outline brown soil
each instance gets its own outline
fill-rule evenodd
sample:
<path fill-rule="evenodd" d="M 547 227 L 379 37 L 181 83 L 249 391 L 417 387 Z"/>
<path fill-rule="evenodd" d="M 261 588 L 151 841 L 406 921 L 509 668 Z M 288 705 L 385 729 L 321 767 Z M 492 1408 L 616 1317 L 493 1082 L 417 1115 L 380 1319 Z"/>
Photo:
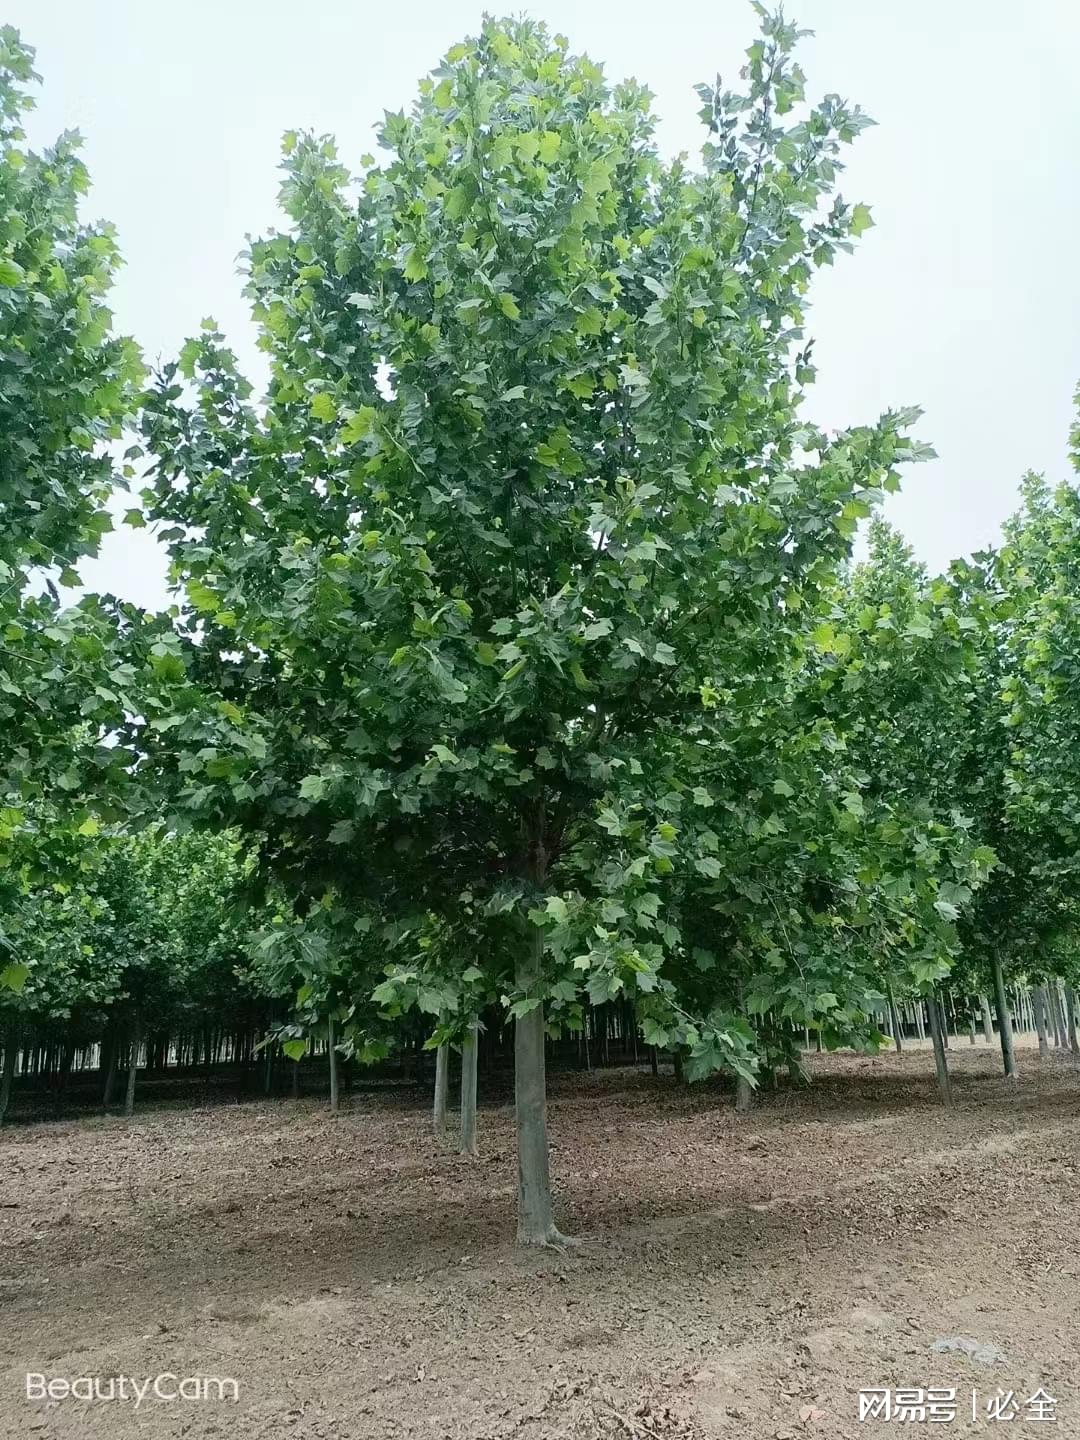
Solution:
<path fill-rule="evenodd" d="M 960 1041 L 952 1049 L 957 1108 L 947 1113 L 936 1103 L 930 1055 L 810 1057 L 813 1089 L 766 1097 L 751 1117 L 735 1117 L 728 1093 L 627 1071 L 552 1077 L 551 1122 L 561 1224 L 584 1241 L 568 1253 L 515 1251 L 512 1241 L 515 1167 L 509 1107 L 482 1109 L 478 1163 L 438 1147 L 429 1135 L 427 1103 L 418 1093 L 354 1094 L 336 1122 L 313 1100 L 152 1112 L 136 1118 L 15 1126 L 0 1135 L 0 1435 L 7 1437 L 236 1437 L 245 1440 L 337 1440 L 661 1437 L 772 1440 L 893 1434 L 897 1423 L 857 1422 L 860 1387 L 958 1387 L 960 1414 L 949 1434 L 998 1434 L 998 1422 L 971 1419 L 971 1390 L 1026 1399 L 1041 1385 L 1057 1400 L 1057 1437 L 1080 1437 L 1079 1278 L 1080 1077 L 1066 1056 L 1023 1053 L 1020 1085 L 1003 1082 L 997 1050 Z M 236 1378 L 239 1401 L 27 1401 L 27 1370 L 54 1377 L 196 1375 Z M 938 1337 L 969 1336 L 1004 1352 L 992 1366 L 930 1348 Z"/>

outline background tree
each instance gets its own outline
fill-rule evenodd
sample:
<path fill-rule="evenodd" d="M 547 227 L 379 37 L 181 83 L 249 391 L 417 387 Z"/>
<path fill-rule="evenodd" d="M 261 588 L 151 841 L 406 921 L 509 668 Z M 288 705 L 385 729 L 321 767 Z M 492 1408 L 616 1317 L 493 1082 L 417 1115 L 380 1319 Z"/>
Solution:
<path fill-rule="evenodd" d="M 118 439 L 142 372 L 133 343 L 111 335 L 105 296 L 119 261 L 112 227 L 80 223 L 77 207 L 88 186 L 76 135 L 66 134 L 41 154 L 23 148 L 22 118 L 32 105 L 33 50 L 8 26 L 0 28 L 0 864 L 0 948 L 0 987 L 17 983 L 27 951 L 17 960 L 9 958 L 29 842 L 41 846 L 40 862 L 54 843 L 57 864 L 67 845 L 58 832 L 87 823 L 89 801 L 128 760 L 123 748 L 100 743 L 122 717 L 133 677 L 115 653 L 116 629 L 106 607 L 93 597 L 65 609 L 58 586 L 78 585 L 77 562 L 94 551 L 110 523 L 105 504 L 116 478 L 109 444 Z"/>

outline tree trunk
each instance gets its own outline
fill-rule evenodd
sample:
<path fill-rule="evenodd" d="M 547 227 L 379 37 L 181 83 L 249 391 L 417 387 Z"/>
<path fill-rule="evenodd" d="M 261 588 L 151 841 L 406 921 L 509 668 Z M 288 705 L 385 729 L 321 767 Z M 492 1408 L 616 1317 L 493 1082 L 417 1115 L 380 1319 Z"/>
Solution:
<path fill-rule="evenodd" d="M 103 1093 L 103 1108 L 108 1109 L 112 1105 L 117 1075 L 118 1063 L 119 1041 L 114 1029 L 109 1041 L 107 1067 Z"/>
<path fill-rule="evenodd" d="M 737 1076 L 735 1108 L 737 1114 L 746 1114 L 750 1112 L 752 1107 L 752 1088 L 749 1082 L 741 1076 Z"/>
<path fill-rule="evenodd" d="M 143 1026 L 141 1018 L 136 1011 L 131 1024 L 130 1055 L 126 1083 L 124 1110 L 125 1118 L 133 1115 L 139 1054 L 142 1042 Z"/>
<path fill-rule="evenodd" d="M 1000 1041 L 1004 1070 L 1006 1078 L 1012 1080 L 1017 1077 L 1013 1043 L 1012 1029 L 1007 1005 L 1004 978 L 1000 961 L 995 955 L 991 962 Z"/>
<path fill-rule="evenodd" d="M 460 1110 L 460 1134 L 459 1149 L 461 1154 L 474 1157 L 478 1154 L 476 1121 L 478 1033 L 477 1021 L 473 1020 L 462 1042 Z"/>
<path fill-rule="evenodd" d="M 1048 1041 L 1046 1021 L 1046 996 L 1044 986 L 1040 984 L 1034 989 L 1034 1009 L 1040 1059 L 1048 1054 Z"/>
<path fill-rule="evenodd" d="M 943 1104 L 947 1107 L 951 1107 L 952 1103 L 951 1089 L 942 1030 L 940 1008 L 935 997 L 929 996 L 926 1001 L 933 1046 L 938 1087 Z"/>
<path fill-rule="evenodd" d="M 891 986 L 887 986 L 888 1004 L 895 1050 L 897 1054 L 902 1054 L 903 1050 L 902 1037 L 902 1026 L 898 1010 L 896 1005 Z"/>
<path fill-rule="evenodd" d="M 449 1047 L 446 1041 L 437 1046 L 433 1109 L 433 1129 L 436 1137 L 441 1138 L 446 1134 L 447 1123 L 449 1069 L 448 1065 Z"/>
<path fill-rule="evenodd" d="M 18 1029 L 15 1021 L 10 1021 L 4 1035 L 3 1069 L 0 1078 L 0 1126 L 4 1121 L 9 1107 L 17 1054 L 18 1038 Z"/>
<path fill-rule="evenodd" d="M 61 1106 L 65 1095 L 72 1065 L 74 1060 L 74 1048 L 72 1044 L 66 1043 L 62 1046 L 56 1095 L 56 1103 L 58 1108 Z"/>
<path fill-rule="evenodd" d="M 1066 1033 L 1061 1022 L 1061 1012 L 1060 997 L 1057 993 L 1057 981 L 1047 983 L 1047 1004 L 1050 1009 L 1050 1023 L 1054 1029 L 1054 1045 L 1060 1050 L 1066 1042 Z"/>
<path fill-rule="evenodd" d="M 983 1031 L 985 1042 L 989 1045 L 993 1043 L 993 1029 L 991 1013 L 989 1003 L 985 994 L 980 994 L 979 998 L 981 1010 Z"/>
<path fill-rule="evenodd" d="M 554 1223 L 551 1194 L 549 1149 L 547 1131 L 545 1034 L 543 1006 L 537 1005 L 527 1013 L 517 1017 L 515 1023 L 515 1114 L 518 1150 L 518 1242 L 530 1245 L 557 1244 L 561 1237 Z M 516 987 L 527 995 L 540 984 L 544 941 L 541 928 L 530 926 L 532 933 L 525 938 L 526 948 L 517 968 Z"/>
<path fill-rule="evenodd" d="M 331 1113 L 335 1115 L 339 1114 L 339 1085 L 334 1015 L 330 1014 L 328 1018 L 328 1049 L 330 1092 L 330 1105 Z"/>
<path fill-rule="evenodd" d="M 1070 1050 L 1074 1057 L 1080 1055 L 1080 1042 L 1078 1038 L 1076 1022 L 1076 995 L 1071 986 L 1065 985 L 1065 994 L 1066 1023 Z"/>

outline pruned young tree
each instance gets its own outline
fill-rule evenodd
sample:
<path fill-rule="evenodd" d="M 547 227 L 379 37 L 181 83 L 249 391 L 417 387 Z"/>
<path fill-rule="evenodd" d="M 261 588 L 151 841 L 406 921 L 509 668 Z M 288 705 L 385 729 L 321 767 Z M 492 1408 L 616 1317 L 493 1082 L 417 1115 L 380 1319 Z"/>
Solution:
<path fill-rule="evenodd" d="M 701 86 L 705 139 L 699 165 L 660 158 L 646 88 L 608 82 L 599 67 L 533 21 L 493 22 L 449 52 L 408 111 L 388 114 L 380 130 L 383 163 L 367 158 L 355 185 L 327 138 L 286 136 L 282 198 L 291 228 L 251 245 L 247 285 L 273 378 L 259 407 L 213 328 L 189 343 L 146 401 L 145 438 L 154 461 L 146 508 L 169 545 L 181 602 L 177 635 L 161 637 L 137 741 L 182 813 L 274 831 L 296 856 L 338 854 L 335 870 L 369 888 L 386 914 L 424 909 L 453 920 L 464 893 L 500 926 L 499 952 L 471 958 L 501 976 L 515 1021 L 520 1239 L 557 1242 L 550 1187 L 545 1100 L 545 1009 L 615 992 L 662 1011 L 701 1062 L 753 1072 L 746 1037 L 720 1015 L 694 1025 L 662 967 L 684 944 L 677 923 L 655 923 L 660 890 L 673 873 L 717 873 L 717 835 L 681 767 L 734 697 L 773 685 L 852 536 L 899 461 L 918 455 L 902 414 L 829 438 L 800 417 L 800 397 L 814 375 L 802 330 L 809 279 L 871 223 L 868 211 L 832 195 L 842 151 L 868 121 L 834 95 L 807 107 L 791 24 L 762 12 L 762 35 L 749 49 L 744 92 Z"/>

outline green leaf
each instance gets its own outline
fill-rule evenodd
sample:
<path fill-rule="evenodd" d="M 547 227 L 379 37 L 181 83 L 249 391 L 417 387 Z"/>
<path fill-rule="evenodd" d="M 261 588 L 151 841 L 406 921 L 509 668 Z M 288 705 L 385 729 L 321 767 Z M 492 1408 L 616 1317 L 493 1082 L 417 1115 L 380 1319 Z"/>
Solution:
<path fill-rule="evenodd" d="M 315 419 L 328 423 L 333 422 L 338 416 L 337 406 L 332 396 L 326 392 L 320 392 L 311 397 L 310 404 L 310 411 Z"/>
<path fill-rule="evenodd" d="M 24 989 L 25 983 L 31 972 L 29 966 L 21 962 L 13 962 L 0 969 L 0 989 L 7 989 L 18 994 Z"/>
<path fill-rule="evenodd" d="M 874 224 L 869 207 L 865 204 L 859 203 L 853 207 L 850 224 L 851 233 L 857 237 Z"/>
<path fill-rule="evenodd" d="M 347 417 L 339 433 L 339 438 L 343 444 L 348 445 L 356 443 L 367 436 L 372 429 L 376 416 L 376 410 L 370 406 L 362 406 Z"/>
<path fill-rule="evenodd" d="M 404 267 L 404 277 L 410 282 L 419 282 L 427 276 L 428 268 L 423 256 L 412 246 L 407 256 Z"/>
<path fill-rule="evenodd" d="M 542 165 L 551 166 L 558 157 L 561 147 L 561 136 L 558 132 L 550 131 L 544 131 L 540 137 L 538 145 L 537 158 Z"/>

